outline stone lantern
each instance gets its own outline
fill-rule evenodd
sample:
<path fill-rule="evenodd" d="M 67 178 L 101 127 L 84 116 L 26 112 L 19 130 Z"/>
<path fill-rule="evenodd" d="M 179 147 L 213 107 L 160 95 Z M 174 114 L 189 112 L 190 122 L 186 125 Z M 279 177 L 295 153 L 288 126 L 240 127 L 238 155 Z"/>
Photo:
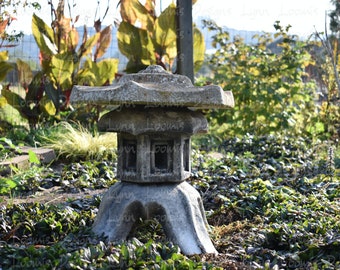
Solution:
<path fill-rule="evenodd" d="M 145 219 L 156 218 L 162 226 L 167 237 L 180 247 L 184 254 L 216 253 L 207 231 L 207 223 L 201 198 L 197 190 L 185 181 L 190 175 L 191 171 L 190 153 L 191 149 L 191 135 L 208 131 L 207 121 L 200 109 L 213 109 L 234 107 L 234 101 L 231 91 L 224 92 L 219 86 L 212 85 L 201 87 L 194 87 L 189 78 L 181 75 L 174 75 L 167 72 L 160 66 L 150 66 L 139 73 L 124 75 L 116 84 L 100 87 L 74 86 L 71 97 L 71 103 L 87 103 L 107 105 L 114 105 L 115 109 L 102 116 L 98 124 L 99 131 L 117 132 L 118 138 L 118 160 L 117 177 L 120 181 L 111 187 L 103 197 L 98 214 L 92 228 L 96 234 L 107 236 L 109 241 L 122 241 L 126 239 L 133 226 L 140 218 Z"/>

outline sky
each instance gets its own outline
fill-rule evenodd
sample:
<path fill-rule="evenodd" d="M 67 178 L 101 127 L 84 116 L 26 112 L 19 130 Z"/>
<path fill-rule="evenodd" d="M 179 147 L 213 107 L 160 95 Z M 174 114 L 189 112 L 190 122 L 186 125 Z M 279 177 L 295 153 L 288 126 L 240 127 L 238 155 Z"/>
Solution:
<path fill-rule="evenodd" d="M 193 18 L 205 17 L 209 17 L 215 21 L 218 25 L 239 30 L 274 32 L 274 24 L 277 20 L 281 22 L 281 26 L 291 25 L 290 33 L 304 37 L 308 36 L 317 30 L 319 32 L 325 31 L 325 19 L 329 25 L 329 18 L 325 15 L 327 11 L 334 9 L 334 6 L 330 4 L 330 0 L 230 0 L 198 0 L 193 7 Z M 102 18 L 108 2 L 110 6 L 108 14 L 103 22 L 104 25 L 113 24 L 114 19 L 120 19 L 117 7 L 118 0 L 69 0 L 70 3 L 76 3 L 72 11 L 73 16 L 80 15 L 79 19 L 76 26 L 80 26 L 85 25 L 92 26 L 94 20 L 98 1 L 102 3 L 97 13 L 97 18 Z M 31 32 L 31 21 L 33 10 L 27 9 L 21 10 L 17 17 L 19 19 L 13 22 L 11 29 L 22 30 L 26 34 Z M 43 8 L 39 11 L 34 11 L 37 15 L 49 23 L 51 19 L 50 14 L 50 9 L 47 4 L 48 0 L 39 0 Z M 156 0 L 156 10 L 165 9 L 172 0 Z M 54 5 L 57 6 L 58 0 L 53 0 Z"/>

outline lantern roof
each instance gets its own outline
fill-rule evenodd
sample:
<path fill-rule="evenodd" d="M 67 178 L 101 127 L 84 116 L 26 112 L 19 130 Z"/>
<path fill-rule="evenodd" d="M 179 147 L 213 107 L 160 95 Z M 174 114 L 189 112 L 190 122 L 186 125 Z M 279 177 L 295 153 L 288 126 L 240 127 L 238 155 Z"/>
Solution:
<path fill-rule="evenodd" d="M 116 82 L 111 85 L 98 87 L 96 86 L 84 86 L 76 85 L 73 87 L 70 99 L 72 103 L 82 103 L 102 105 L 133 105 L 186 107 L 204 109 L 229 108 L 234 107 L 234 99 L 231 91 L 224 91 L 221 87 L 216 85 L 194 86 L 188 77 L 181 75 L 172 74 L 166 71 L 161 66 L 153 65 L 137 73 L 124 75 Z"/>

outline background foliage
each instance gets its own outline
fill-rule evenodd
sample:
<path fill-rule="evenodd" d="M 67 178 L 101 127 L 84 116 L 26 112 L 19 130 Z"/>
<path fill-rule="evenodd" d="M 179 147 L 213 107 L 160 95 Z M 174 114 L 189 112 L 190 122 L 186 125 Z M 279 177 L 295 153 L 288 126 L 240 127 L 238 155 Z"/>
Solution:
<path fill-rule="evenodd" d="M 288 34 L 289 27 L 283 28 L 278 22 L 274 25 L 277 31 L 274 35 L 266 34 L 254 37 L 256 40 L 255 44 L 245 44 L 241 38 L 237 38 L 233 41 L 229 40 L 229 34 L 211 21 L 206 21 L 205 24 L 208 28 L 216 33 L 213 37 L 213 44 L 216 49 L 215 53 L 209 57 L 208 61 L 214 76 L 211 80 L 215 84 L 221 85 L 226 90 L 232 90 L 235 98 L 236 107 L 232 110 L 215 112 L 211 114 L 213 124 L 222 125 L 218 131 L 227 136 L 243 135 L 247 133 L 262 135 L 280 131 L 298 135 L 310 133 L 315 124 L 316 107 L 315 102 L 316 97 L 315 92 L 316 85 L 307 76 L 306 67 L 315 64 L 308 50 L 310 43 L 303 41 L 299 41 L 297 37 Z"/>
<path fill-rule="evenodd" d="M 137 72 L 145 68 L 149 65 L 161 65 L 164 69 L 172 72 L 176 72 L 176 65 L 177 51 L 176 40 L 177 38 L 176 13 L 181 12 L 176 9 L 175 3 L 172 3 L 165 9 L 161 13 L 157 18 L 156 11 L 155 1 L 147 0 L 143 6 L 139 1 L 120 0 L 122 21 L 119 25 L 117 34 L 119 50 L 129 59 L 126 68 L 126 72 Z M 205 46 L 203 36 L 200 30 L 194 25 L 193 37 L 194 41 L 194 53 L 193 58 L 196 72 L 203 63 L 204 59 Z"/>

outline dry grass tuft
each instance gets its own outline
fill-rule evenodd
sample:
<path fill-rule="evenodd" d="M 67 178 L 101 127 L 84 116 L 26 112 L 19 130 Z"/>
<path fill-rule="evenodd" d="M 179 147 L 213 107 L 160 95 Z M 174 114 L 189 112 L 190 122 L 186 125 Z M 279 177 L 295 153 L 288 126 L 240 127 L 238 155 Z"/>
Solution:
<path fill-rule="evenodd" d="M 46 146 L 54 149 L 60 156 L 72 159 L 98 159 L 108 157 L 112 158 L 116 158 L 117 140 L 116 133 L 105 133 L 101 134 L 97 133 L 92 134 L 89 130 L 78 123 L 76 123 L 73 125 L 67 122 L 61 122 L 57 132 L 52 136 L 48 138 L 44 138 L 48 144 Z"/>

